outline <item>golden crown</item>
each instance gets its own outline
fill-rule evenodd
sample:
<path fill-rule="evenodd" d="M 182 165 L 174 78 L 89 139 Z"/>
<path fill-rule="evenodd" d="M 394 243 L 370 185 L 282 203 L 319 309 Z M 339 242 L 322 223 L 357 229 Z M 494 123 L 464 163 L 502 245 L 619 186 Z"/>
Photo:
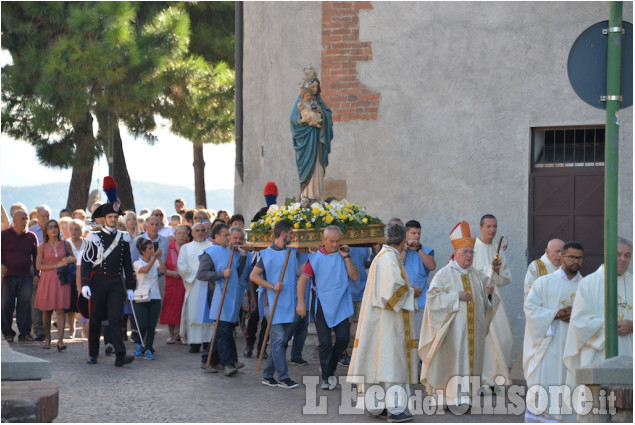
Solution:
<path fill-rule="evenodd" d="M 308 68 L 304 68 L 305 81 L 306 80 L 314 80 L 318 78 L 318 75 L 317 70 L 314 69 L 311 64 L 310 64 Z"/>

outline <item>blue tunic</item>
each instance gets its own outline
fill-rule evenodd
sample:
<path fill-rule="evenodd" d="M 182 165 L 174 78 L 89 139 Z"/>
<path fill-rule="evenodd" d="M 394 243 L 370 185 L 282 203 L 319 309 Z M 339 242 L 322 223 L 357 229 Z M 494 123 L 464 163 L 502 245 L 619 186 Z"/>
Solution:
<path fill-rule="evenodd" d="M 404 266 L 412 286 L 416 286 L 422 288 L 423 292 L 416 300 L 418 309 L 422 310 L 425 308 L 426 298 L 426 294 L 428 290 L 428 280 L 429 270 L 424 265 L 419 255 L 419 253 L 414 250 L 408 249 L 406 255 Z M 422 246 L 422 250 L 428 255 L 434 256 L 434 250 L 428 247 Z"/>
<path fill-rule="evenodd" d="M 352 316 L 354 312 L 351 294 L 348 282 L 348 275 L 346 269 L 345 260 L 337 253 L 326 255 L 320 252 L 309 255 L 309 261 L 314 272 L 317 291 L 317 296 L 322 308 L 327 325 L 332 328 Z"/>
<path fill-rule="evenodd" d="M 358 271 L 358 279 L 355 281 L 349 279 L 349 285 L 351 290 L 351 294 L 353 302 L 357 302 L 362 300 L 367 278 L 367 274 L 365 266 L 365 262 L 370 258 L 370 248 L 356 247 L 351 247 L 350 254 L 351 259 Z"/>
<path fill-rule="evenodd" d="M 284 323 L 292 323 L 295 317 L 296 299 L 296 289 L 297 281 L 296 277 L 297 267 L 296 249 L 291 249 L 287 266 L 283 280 L 283 288 L 279 295 L 273 320 L 269 319 L 272 325 Z M 271 283 L 275 285 L 279 280 L 281 275 L 283 266 L 286 258 L 287 250 L 275 250 L 270 247 L 260 252 L 260 253 L 267 279 Z M 268 303 L 271 311 L 276 293 L 272 290 L 266 289 Z"/>
<path fill-rule="evenodd" d="M 227 322 L 235 323 L 238 319 L 239 312 L 246 287 L 246 281 L 238 275 L 237 270 L 239 266 L 240 254 L 235 251 L 232 263 L 232 273 L 229 279 L 226 293 L 221 313 L 220 320 Z M 218 245 L 213 245 L 205 250 L 212 260 L 216 271 L 220 272 L 224 271 L 227 267 L 231 253 L 231 249 Z M 209 317 L 214 322 L 217 316 L 223 289 L 225 282 L 225 278 L 216 281 Z"/>

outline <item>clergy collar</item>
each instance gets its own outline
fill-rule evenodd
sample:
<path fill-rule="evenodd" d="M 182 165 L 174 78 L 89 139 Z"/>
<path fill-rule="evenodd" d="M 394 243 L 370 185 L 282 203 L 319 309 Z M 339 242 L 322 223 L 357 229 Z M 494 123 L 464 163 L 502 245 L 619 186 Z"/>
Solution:
<path fill-rule="evenodd" d="M 452 267 L 459 271 L 462 274 L 469 274 L 469 269 L 465 269 L 458 265 L 458 263 L 453 259 L 452 261 L 451 259 L 450 266 Z"/>
<path fill-rule="evenodd" d="M 576 282 L 582 279 L 582 276 L 579 271 L 572 279 L 569 279 L 567 275 L 564 271 L 561 266 L 556 272 L 554 272 L 560 279 L 571 282 Z"/>
<path fill-rule="evenodd" d="M 543 253 L 543 254 L 540 259 L 543 263 L 548 264 L 554 267 L 556 267 L 551 262 L 548 257 L 546 253 Z"/>
<path fill-rule="evenodd" d="M 383 248 L 385 248 L 390 249 L 394 251 L 399 255 L 399 251 L 395 248 L 387 244 L 383 244 Z"/>

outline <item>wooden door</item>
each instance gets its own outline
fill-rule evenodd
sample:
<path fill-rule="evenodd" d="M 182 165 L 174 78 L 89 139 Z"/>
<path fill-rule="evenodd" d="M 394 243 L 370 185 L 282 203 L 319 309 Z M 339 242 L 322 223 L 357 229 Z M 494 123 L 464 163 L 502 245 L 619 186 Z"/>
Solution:
<path fill-rule="evenodd" d="M 585 258 L 581 272 L 585 276 L 594 271 L 603 263 L 604 214 L 604 166 L 592 167 L 569 167 L 535 168 L 530 172 L 529 203 L 529 240 L 528 263 L 539 257 L 543 254 L 549 239 L 558 238 L 567 241 L 574 240 L 582 244 Z"/>

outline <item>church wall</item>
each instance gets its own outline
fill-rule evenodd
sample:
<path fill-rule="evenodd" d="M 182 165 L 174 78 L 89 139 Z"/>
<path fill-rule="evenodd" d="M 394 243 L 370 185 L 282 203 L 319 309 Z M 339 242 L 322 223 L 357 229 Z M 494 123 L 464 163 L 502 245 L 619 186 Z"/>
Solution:
<path fill-rule="evenodd" d="M 504 289 L 505 304 L 515 338 L 515 354 L 521 345 L 524 326 L 522 285 L 527 264 L 528 224 L 528 184 L 532 127 L 598 125 L 605 124 L 605 112 L 587 105 L 573 91 L 567 77 L 567 59 L 571 45 L 586 28 L 609 17 L 608 2 L 438 2 L 370 2 L 371 8 L 359 8 L 359 41 L 370 43 L 371 59 L 356 62 L 359 80 L 370 92 L 379 94 L 378 113 L 366 119 L 342 119 L 334 108 L 334 139 L 325 178 L 346 181 L 348 199 L 366 206 L 371 213 L 385 220 L 395 216 L 422 222 L 422 242 L 436 250 L 437 269 L 445 265 L 451 253 L 448 231 L 461 219 L 470 222 L 473 234 L 478 236 L 478 219 L 487 212 L 498 216 L 499 235 L 505 234 L 510 242 L 507 255 L 514 281 Z M 245 54 L 244 59 L 244 183 L 236 179 L 235 210 L 250 218 L 264 204 L 263 189 L 266 181 L 274 180 L 280 189 L 279 204 L 288 196 L 299 196 L 299 184 L 288 120 L 305 68 L 310 63 L 323 74 L 323 4 L 310 2 L 245 2 L 244 7 Z M 632 107 L 621 112 L 620 147 L 619 234 L 632 236 L 632 139 Z M 624 19 L 632 23 L 632 3 L 624 2 Z M 337 97 L 337 87 L 323 94 L 329 107 L 329 96 Z"/>

